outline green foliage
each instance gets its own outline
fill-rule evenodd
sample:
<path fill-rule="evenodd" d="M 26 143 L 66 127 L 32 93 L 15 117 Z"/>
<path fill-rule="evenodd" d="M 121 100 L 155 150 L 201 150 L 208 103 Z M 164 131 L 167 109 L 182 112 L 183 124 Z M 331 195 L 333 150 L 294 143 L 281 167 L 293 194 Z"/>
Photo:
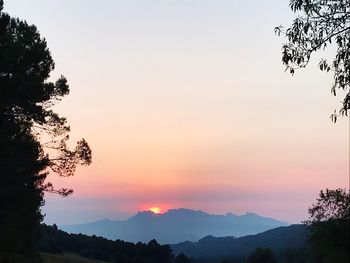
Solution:
<path fill-rule="evenodd" d="M 45 190 L 65 196 L 73 192 L 69 189 L 55 189 L 51 183 L 44 180 L 49 172 L 55 173 L 61 176 L 70 176 L 74 174 L 75 169 L 78 164 L 87 165 L 91 163 L 91 151 L 85 139 L 79 141 L 75 149 L 71 150 L 67 147 L 69 127 L 64 119 L 51 109 L 61 98 L 69 93 L 69 87 L 65 78 L 61 77 L 54 83 L 48 81 L 51 72 L 54 68 L 54 63 L 46 42 L 40 35 L 36 27 L 2 12 L 4 2 L 0 0 L 0 209 L 0 226 L 2 231 L 0 237 L 0 262 L 27 262 L 36 261 L 38 257 L 35 251 L 35 242 L 37 238 L 39 224 L 43 218 L 40 208 L 44 203 L 43 196 Z"/>
<path fill-rule="evenodd" d="M 274 257 L 274 255 L 271 249 L 266 249 L 258 248 L 252 255 L 248 257 L 247 262 L 248 263 L 277 263 Z"/>
<path fill-rule="evenodd" d="M 290 0 L 290 6 L 291 10 L 299 15 L 293 22 L 290 28 L 285 30 L 282 26 L 276 27 L 275 31 L 278 35 L 283 34 L 289 42 L 283 45 L 282 60 L 291 74 L 294 74 L 296 69 L 303 68 L 307 66 L 313 53 L 326 49 L 329 45 L 333 44 L 337 47 L 335 58 L 330 62 L 323 60 L 319 63 L 320 70 L 334 73 L 334 80 L 331 91 L 334 96 L 339 89 L 347 92 L 338 115 L 337 111 L 330 117 L 335 123 L 339 115 L 347 115 L 350 108 L 350 7 L 350 1 L 346 0 L 340 0 L 336 1 L 330 0 Z"/>
<path fill-rule="evenodd" d="M 350 261 L 349 250 L 350 244 L 349 239 L 350 227 L 349 229 L 350 221 L 350 195 L 348 190 L 338 189 L 332 190 L 326 189 L 326 191 L 321 191 L 316 203 L 309 209 L 310 219 L 306 222 L 309 226 L 310 232 L 310 236 L 309 240 L 313 254 L 318 262 L 331 263 L 347 263 Z"/>

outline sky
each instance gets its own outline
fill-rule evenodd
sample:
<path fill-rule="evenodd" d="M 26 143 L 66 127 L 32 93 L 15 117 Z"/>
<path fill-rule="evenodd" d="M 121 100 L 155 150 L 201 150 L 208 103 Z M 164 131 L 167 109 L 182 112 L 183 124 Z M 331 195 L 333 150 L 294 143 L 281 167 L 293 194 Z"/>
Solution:
<path fill-rule="evenodd" d="M 322 56 L 332 57 L 332 53 L 316 54 L 307 69 L 297 71 L 294 77 L 286 72 L 281 60 L 281 47 L 285 40 L 274 35 L 274 27 L 281 25 L 289 26 L 295 16 L 288 7 L 289 0 L 244 1 L 234 0 L 107 0 L 101 1 L 79 0 L 6 0 L 4 11 L 35 25 L 46 40 L 56 64 L 51 80 L 55 80 L 61 75 L 67 76 L 72 91 L 54 110 L 67 117 L 72 130 L 71 135 L 73 141 L 85 137 L 93 151 L 93 165 L 78 169 L 74 177 L 66 178 L 48 177 L 56 186 L 74 188 L 74 194 L 66 199 L 47 193 L 44 209 L 46 223 L 72 224 L 104 219 L 125 219 L 141 210 L 158 207 L 163 211 L 180 207 L 201 210 L 216 214 L 253 212 L 293 223 L 307 219 L 307 209 L 316 199 L 321 188 L 348 188 L 349 137 L 349 122 L 345 118 L 334 124 L 328 119 L 334 109 L 339 109 L 342 96 L 332 97 L 330 91 L 333 75 L 318 71 L 317 64 Z"/>

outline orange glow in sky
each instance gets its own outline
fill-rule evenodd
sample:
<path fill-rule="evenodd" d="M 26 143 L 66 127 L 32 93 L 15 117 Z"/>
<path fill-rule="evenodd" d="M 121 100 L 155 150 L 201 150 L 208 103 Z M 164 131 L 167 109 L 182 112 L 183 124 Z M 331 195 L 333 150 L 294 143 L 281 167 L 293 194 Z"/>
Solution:
<path fill-rule="evenodd" d="M 72 149 L 80 138 L 85 138 L 92 149 L 93 158 L 91 166 L 78 168 L 74 177 L 63 178 L 50 173 L 48 180 L 57 188 L 72 188 L 75 193 L 66 200 L 51 194 L 45 195 L 45 223 L 64 225 L 96 221 L 101 219 L 124 220 L 141 211 L 152 211 L 158 215 L 171 209 L 186 208 L 217 214 L 252 212 L 292 223 L 298 223 L 308 218 L 308 208 L 316 199 L 321 188 L 348 188 L 349 136 L 348 122 L 345 117 L 334 125 L 327 117 L 336 109 L 340 109 L 342 96 L 335 98 L 329 92 L 333 80 L 331 73 L 326 74 L 318 69 L 318 57 L 314 57 L 314 64 L 292 76 L 285 72 L 281 59 L 281 48 L 285 40 L 274 36 L 273 29 L 277 25 L 290 25 L 292 13 L 284 1 L 230 1 L 224 0 L 204 1 L 122 1 L 106 0 L 99 6 L 88 5 L 82 0 L 40 0 L 34 1 L 13 0 L 6 1 L 5 12 L 36 25 L 47 42 L 56 63 L 56 69 L 49 80 L 55 81 L 63 73 L 67 78 L 72 92 L 54 107 L 54 111 L 67 118 L 72 130 L 70 134 Z M 65 12 L 64 21 L 58 15 Z M 94 17 L 85 15 L 94 12 Z"/>
<path fill-rule="evenodd" d="M 150 211 L 156 214 L 160 214 L 161 212 L 161 208 L 157 207 L 152 207 L 148 209 Z"/>

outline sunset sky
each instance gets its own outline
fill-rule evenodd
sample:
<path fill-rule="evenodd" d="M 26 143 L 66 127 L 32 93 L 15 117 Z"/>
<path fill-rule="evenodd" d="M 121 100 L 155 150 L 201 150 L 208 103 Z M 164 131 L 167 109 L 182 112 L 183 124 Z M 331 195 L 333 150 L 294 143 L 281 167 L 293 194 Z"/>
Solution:
<path fill-rule="evenodd" d="M 339 109 L 342 96 L 332 97 L 330 91 L 332 76 L 317 69 L 321 54 L 314 57 L 309 68 L 299 71 L 293 76 L 285 72 L 281 60 L 281 46 L 285 39 L 274 36 L 274 26 L 282 25 L 289 26 L 294 16 L 288 6 L 289 0 L 244 1 L 238 0 L 49 0 L 6 0 L 5 11 L 35 25 L 46 39 L 56 64 L 53 80 L 62 74 L 67 77 L 72 91 L 55 109 L 70 121 L 72 141 L 85 137 L 93 149 L 93 165 L 77 169 L 75 177 L 67 178 L 49 177 L 58 186 L 73 188 L 75 192 L 69 199 L 47 194 L 44 209 L 47 223 L 68 224 L 92 221 L 105 218 L 124 219 L 140 210 L 159 207 L 163 210 L 180 207 L 198 209 L 217 214 L 253 212 L 293 223 L 307 219 L 307 208 L 316 200 L 319 190 L 326 188 L 348 187 L 349 133 L 349 121 L 343 118 L 335 125 L 328 119 L 334 109 Z"/>

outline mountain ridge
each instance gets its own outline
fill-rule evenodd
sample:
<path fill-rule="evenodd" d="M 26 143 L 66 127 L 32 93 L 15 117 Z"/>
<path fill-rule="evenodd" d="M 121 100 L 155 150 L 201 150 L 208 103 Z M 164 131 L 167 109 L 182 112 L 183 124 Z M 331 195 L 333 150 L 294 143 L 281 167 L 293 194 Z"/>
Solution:
<path fill-rule="evenodd" d="M 287 249 L 298 249 L 306 247 L 307 235 L 307 226 L 299 224 L 294 225 L 286 226 L 274 228 L 258 234 L 245 236 L 236 238 L 230 236 L 222 237 L 207 236 L 201 239 L 197 242 L 193 242 L 187 241 L 170 245 L 175 255 L 182 253 L 195 258 L 204 258 L 227 257 L 244 258 L 250 255 L 258 248 L 270 248 L 277 254 Z"/>
<path fill-rule="evenodd" d="M 238 237 L 252 234 L 256 234 L 276 227 L 290 225 L 287 223 L 271 218 L 260 216 L 254 213 L 248 213 L 241 215 L 236 215 L 232 213 L 227 213 L 224 215 L 214 215 L 198 210 L 194 210 L 182 208 L 172 209 L 162 214 L 156 214 L 150 211 L 141 211 L 128 219 L 124 220 L 113 220 L 105 219 L 88 223 L 72 225 L 60 226 L 61 229 L 70 233 L 93 235 L 101 236 L 113 240 L 119 239 L 131 242 L 147 242 L 155 238 L 160 244 L 172 244 L 187 241 L 197 241 L 206 236 L 211 235 L 220 237 L 227 236 L 234 236 Z"/>

